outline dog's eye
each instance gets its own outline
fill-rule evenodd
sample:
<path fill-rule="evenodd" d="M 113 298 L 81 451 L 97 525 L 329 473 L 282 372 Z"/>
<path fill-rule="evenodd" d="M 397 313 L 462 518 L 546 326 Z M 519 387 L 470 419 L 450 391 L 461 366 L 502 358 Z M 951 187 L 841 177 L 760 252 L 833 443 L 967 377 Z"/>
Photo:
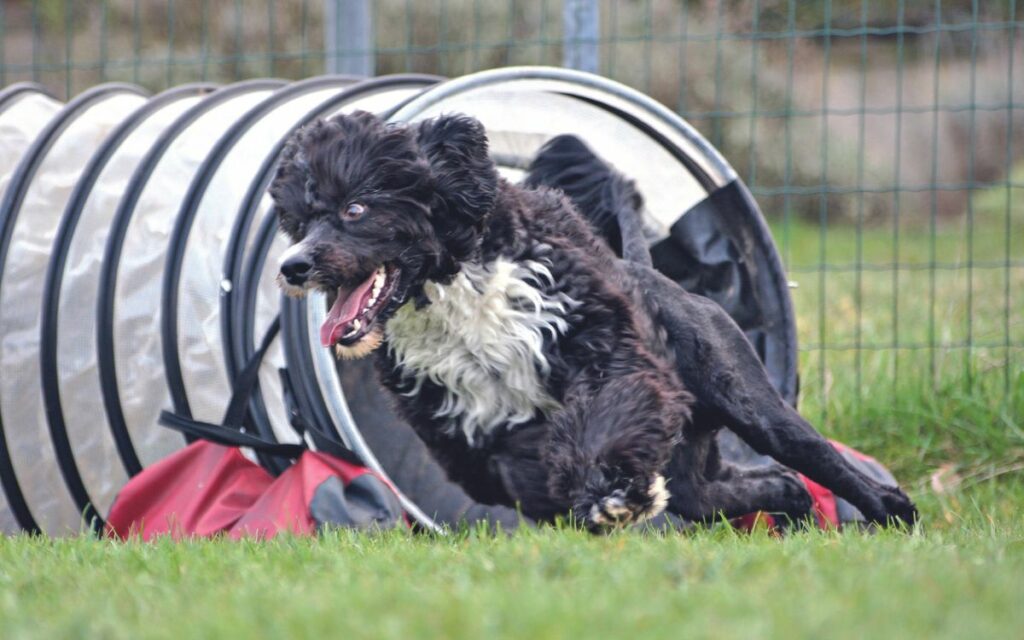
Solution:
<path fill-rule="evenodd" d="M 360 218 L 366 213 L 366 208 L 362 204 L 356 203 L 350 203 L 341 215 L 346 220 L 355 220 Z"/>

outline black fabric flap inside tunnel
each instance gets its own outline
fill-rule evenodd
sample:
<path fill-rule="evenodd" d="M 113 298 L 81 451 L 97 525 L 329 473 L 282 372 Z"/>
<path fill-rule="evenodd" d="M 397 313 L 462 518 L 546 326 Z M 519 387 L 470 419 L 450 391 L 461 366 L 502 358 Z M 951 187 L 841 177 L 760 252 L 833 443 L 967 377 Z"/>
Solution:
<path fill-rule="evenodd" d="M 743 330 L 767 368 L 773 383 L 781 392 L 786 373 L 777 369 L 774 356 L 787 346 L 778 343 L 779 302 L 765 296 L 772 288 L 765 286 L 770 274 L 764 273 L 766 256 L 761 255 L 759 247 L 764 245 L 753 236 L 758 231 L 751 223 L 748 201 L 739 182 L 734 181 L 713 192 L 686 212 L 671 226 L 669 235 L 650 247 L 653 266 L 690 292 L 708 297 L 720 305 Z"/>

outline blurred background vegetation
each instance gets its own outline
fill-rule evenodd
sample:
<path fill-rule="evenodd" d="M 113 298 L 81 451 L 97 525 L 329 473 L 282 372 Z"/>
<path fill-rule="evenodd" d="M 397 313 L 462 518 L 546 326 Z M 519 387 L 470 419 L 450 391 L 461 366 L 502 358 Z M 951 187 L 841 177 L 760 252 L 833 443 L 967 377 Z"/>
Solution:
<path fill-rule="evenodd" d="M 1024 27 L 1016 0 L 601 0 L 600 73 L 644 91 L 682 114 L 718 147 L 747 182 L 773 226 L 780 251 L 795 283 L 805 409 L 830 420 L 875 401 L 881 423 L 910 386 L 927 391 L 988 385 L 990 400 L 1024 402 L 1024 313 L 1019 291 L 1024 290 Z M 134 81 L 154 90 L 201 79 L 223 82 L 258 76 L 299 78 L 324 72 L 324 0 L 1 0 L 0 5 L 0 84 L 36 79 L 64 98 L 106 80 Z M 562 0 L 379 0 L 373 2 L 374 60 L 377 74 L 411 71 L 453 76 L 505 65 L 561 64 L 563 44 Z"/>
<path fill-rule="evenodd" d="M 909 223 L 960 216 L 966 212 L 970 187 L 1001 182 L 1024 153 L 1024 45 L 1014 1 L 786 0 L 607 0 L 601 3 L 601 73 L 641 89 L 689 118 L 737 167 L 770 215 L 790 213 L 815 219 L 886 221 L 898 215 Z M 35 0 L 4 0 L 0 6 L 0 83 L 36 78 L 61 95 L 73 94 L 104 80 L 134 80 L 154 90 L 197 79 L 224 81 L 261 75 L 294 78 L 323 73 L 323 0 Z M 374 3 L 377 73 L 412 71 L 454 76 L 485 68 L 521 64 L 560 64 L 562 52 L 561 1 L 498 0 L 380 0 Z"/>

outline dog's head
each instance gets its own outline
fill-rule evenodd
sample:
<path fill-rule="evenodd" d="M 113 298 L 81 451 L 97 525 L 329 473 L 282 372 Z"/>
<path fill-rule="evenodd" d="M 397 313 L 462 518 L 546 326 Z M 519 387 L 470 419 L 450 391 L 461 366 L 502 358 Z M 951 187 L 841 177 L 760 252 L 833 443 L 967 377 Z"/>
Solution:
<path fill-rule="evenodd" d="M 409 299 L 419 295 L 426 280 L 444 280 L 458 271 L 459 265 L 477 253 L 484 220 L 495 204 L 498 176 L 488 155 L 486 134 L 480 122 L 466 116 L 444 116 L 413 125 L 391 125 L 364 111 L 317 121 L 298 131 L 286 146 L 270 190 L 281 229 L 294 243 L 282 258 L 278 280 L 287 293 L 299 296 L 312 287 L 326 292 L 335 299 L 321 330 L 321 342 L 346 357 L 362 357 L 382 342 L 384 323 Z"/>

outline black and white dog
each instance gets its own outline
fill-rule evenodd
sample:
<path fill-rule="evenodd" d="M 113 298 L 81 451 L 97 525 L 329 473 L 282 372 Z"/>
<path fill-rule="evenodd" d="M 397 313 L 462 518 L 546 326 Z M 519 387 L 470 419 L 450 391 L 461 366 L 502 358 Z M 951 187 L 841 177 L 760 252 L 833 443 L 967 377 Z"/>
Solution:
<path fill-rule="evenodd" d="M 295 243 L 282 260 L 280 282 L 294 296 L 318 287 L 334 299 L 321 330 L 321 341 L 344 358 L 359 358 L 376 350 L 380 375 L 400 409 L 453 480 L 480 502 L 518 506 L 526 516 L 544 521 L 571 512 L 593 530 L 639 522 L 666 510 L 694 520 L 765 510 L 800 517 L 808 513 L 811 501 L 795 475 L 781 467 L 751 473 L 722 463 L 714 447 L 714 433 L 725 425 L 754 447 L 834 490 L 875 522 L 914 521 L 917 512 L 902 491 L 877 484 L 851 467 L 778 396 L 742 331 L 712 302 L 686 293 L 648 268 L 623 262 L 559 190 L 516 186 L 498 177 L 481 124 L 467 116 L 445 116 L 413 125 L 388 125 L 366 112 L 317 121 L 298 132 L 286 147 L 271 192 L 282 229 Z"/>

